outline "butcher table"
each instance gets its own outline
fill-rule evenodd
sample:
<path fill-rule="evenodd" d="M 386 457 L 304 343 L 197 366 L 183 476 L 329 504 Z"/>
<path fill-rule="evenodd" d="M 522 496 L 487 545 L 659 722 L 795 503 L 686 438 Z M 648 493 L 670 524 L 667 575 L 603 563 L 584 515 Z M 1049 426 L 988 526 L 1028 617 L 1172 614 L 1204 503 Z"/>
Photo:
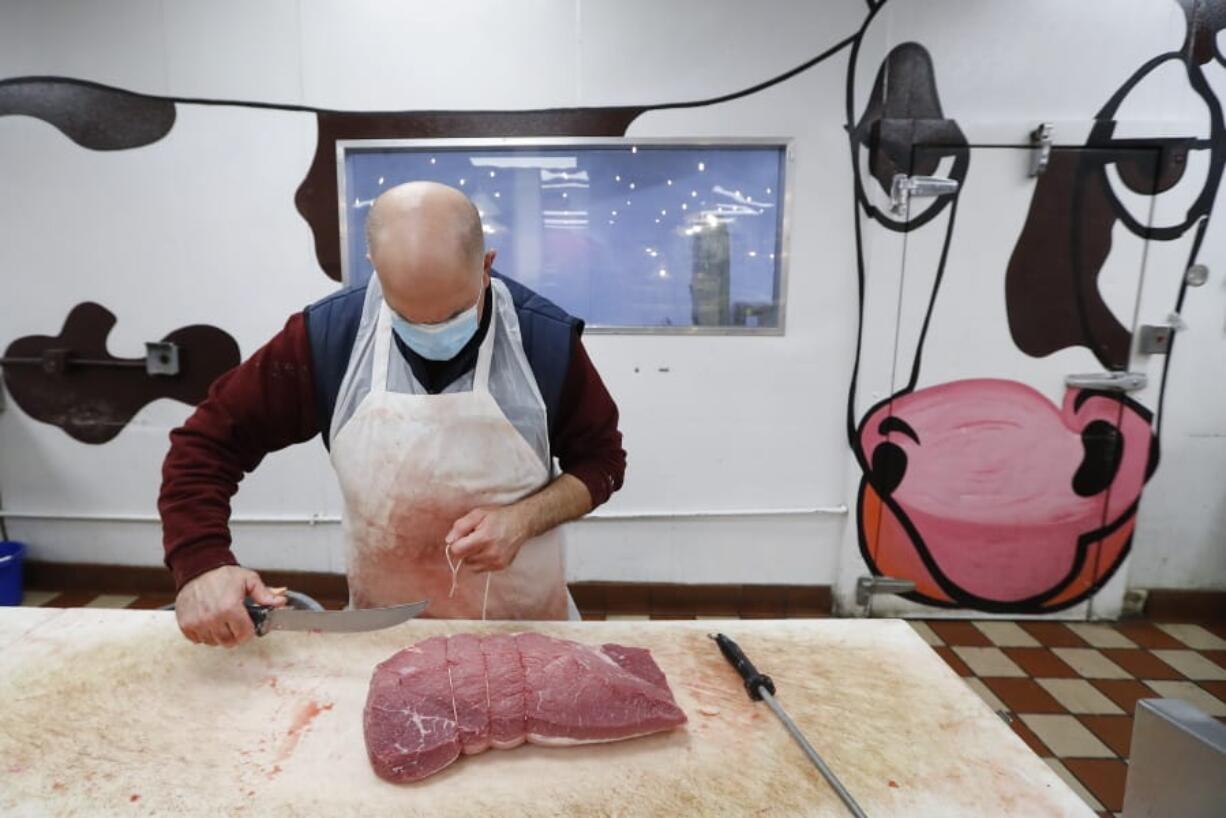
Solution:
<path fill-rule="evenodd" d="M 894 620 L 676 621 L 541 623 L 527 626 L 546 634 L 593 644 L 616 642 L 650 648 L 690 721 L 677 731 L 617 743 L 566 748 L 524 747 L 469 756 L 417 785 L 393 785 L 375 777 L 368 762 L 362 736 L 362 709 L 372 668 L 400 648 L 434 634 L 523 631 L 525 624 L 423 620 L 367 634 L 274 633 L 232 650 L 194 646 L 181 637 L 169 612 L 78 609 L 0 608 L 0 815 L 419 816 L 843 816 L 845 808 L 768 709 L 748 699 L 738 677 L 706 635 L 715 626 L 732 636 L 778 687 L 778 698 L 870 817 L 1091 816 L 1089 809 L 942 661 L 904 622 Z"/>

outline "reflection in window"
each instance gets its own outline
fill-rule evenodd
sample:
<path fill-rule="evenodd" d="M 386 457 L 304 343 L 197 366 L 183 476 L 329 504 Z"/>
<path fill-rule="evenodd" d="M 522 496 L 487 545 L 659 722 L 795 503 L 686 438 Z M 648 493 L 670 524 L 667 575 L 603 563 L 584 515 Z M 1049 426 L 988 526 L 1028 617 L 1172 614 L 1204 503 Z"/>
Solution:
<path fill-rule="evenodd" d="M 432 180 L 464 190 L 481 212 L 488 247 L 497 251 L 496 269 L 546 296 L 595 327 L 656 329 L 735 328 L 778 330 L 783 299 L 781 276 L 785 145 L 705 145 L 651 144 L 487 145 L 406 142 L 365 146 L 360 142 L 344 143 L 344 201 L 346 272 L 349 283 L 364 283 L 372 273 L 362 238 L 368 207 L 383 190 L 409 180 Z"/>

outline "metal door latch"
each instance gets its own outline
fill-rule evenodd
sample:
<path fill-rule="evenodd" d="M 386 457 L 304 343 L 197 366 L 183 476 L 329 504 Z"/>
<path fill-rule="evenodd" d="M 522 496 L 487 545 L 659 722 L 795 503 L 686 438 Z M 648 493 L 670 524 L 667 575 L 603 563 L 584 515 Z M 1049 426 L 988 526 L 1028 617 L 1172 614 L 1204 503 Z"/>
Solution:
<path fill-rule="evenodd" d="M 892 179 L 890 195 L 891 212 L 897 215 L 904 215 L 910 197 L 934 197 L 956 193 L 959 188 L 959 181 L 950 178 L 927 176 L 909 176 L 905 174 L 896 174 Z"/>
<path fill-rule="evenodd" d="M 1030 135 L 1030 141 L 1034 148 L 1031 154 L 1031 163 L 1030 176 L 1035 177 L 1044 173 L 1048 166 L 1052 145 L 1052 125 L 1048 123 L 1041 123 Z"/>
<path fill-rule="evenodd" d="M 1065 382 L 1068 387 L 1100 391 L 1123 393 L 1135 391 L 1142 389 L 1147 385 L 1147 377 L 1144 373 L 1130 372 L 1103 372 L 1101 373 L 1077 374 L 1066 376 Z"/>
<path fill-rule="evenodd" d="M 1172 338 L 1178 327 L 1165 325 L 1140 325 L 1138 333 L 1138 351 L 1142 354 L 1169 354 Z"/>
<path fill-rule="evenodd" d="M 144 369 L 149 376 L 172 376 L 180 373 L 179 345 L 169 342 L 147 342 L 145 359 L 130 360 L 126 359 L 92 359 L 75 357 L 70 349 L 46 349 L 38 356 L 0 357 L 0 366 L 39 366 L 46 374 L 61 375 L 71 368 L 81 368 Z"/>
<path fill-rule="evenodd" d="M 857 604 L 862 606 L 867 605 L 871 596 L 881 594 L 902 594 L 914 592 L 916 588 L 916 583 L 910 580 L 880 576 L 862 576 L 857 578 L 856 589 L 856 598 Z"/>

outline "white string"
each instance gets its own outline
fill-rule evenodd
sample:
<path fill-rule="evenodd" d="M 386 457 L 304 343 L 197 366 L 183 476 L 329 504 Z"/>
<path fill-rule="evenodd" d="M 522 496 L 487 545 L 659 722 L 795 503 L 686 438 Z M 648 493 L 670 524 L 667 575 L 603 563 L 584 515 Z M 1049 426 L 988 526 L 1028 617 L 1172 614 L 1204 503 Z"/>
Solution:
<path fill-rule="evenodd" d="M 449 598 L 453 597 L 457 588 L 458 580 L 458 572 L 463 563 L 464 557 L 454 564 L 451 557 L 451 545 L 449 542 L 445 547 L 444 552 L 445 558 L 452 575 L 452 581 L 448 597 Z"/>
<path fill-rule="evenodd" d="M 456 591 L 458 584 L 458 577 L 459 571 L 465 559 L 461 558 L 454 563 L 451 557 L 451 544 L 446 544 L 444 551 L 444 555 L 452 575 L 452 581 L 448 596 L 448 598 L 452 598 Z M 483 596 L 481 615 L 481 621 L 485 621 L 487 617 L 487 612 L 488 600 L 492 576 L 492 572 L 487 572 Z"/>

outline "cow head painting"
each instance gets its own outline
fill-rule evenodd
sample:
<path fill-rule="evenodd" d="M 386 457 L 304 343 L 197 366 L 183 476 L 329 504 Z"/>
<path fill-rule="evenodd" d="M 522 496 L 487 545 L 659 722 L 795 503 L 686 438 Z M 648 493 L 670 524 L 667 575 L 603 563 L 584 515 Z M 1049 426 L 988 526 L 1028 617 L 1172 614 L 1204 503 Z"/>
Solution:
<path fill-rule="evenodd" d="M 1165 368 L 1156 387 L 1135 398 L 1097 385 L 1130 365 L 1136 309 L 1142 286 L 1177 312 L 1185 299 L 1184 268 L 1146 268 L 1147 243 L 1177 243 L 1186 266 L 1196 262 L 1226 156 L 1223 120 L 1213 84 L 1224 64 L 1215 40 L 1226 16 L 1226 3 L 1185 1 L 1186 35 L 1166 53 L 1135 53 L 1133 74 L 1117 77 L 1087 107 L 1087 124 L 1074 144 L 1058 141 L 1042 174 L 1029 176 L 1030 151 L 1019 138 L 1011 146 L 987 135 L 981 106 L 960 116 L 960 82 L 991 88 L 992 66 L 968 79 L 961 40 L 906 27 L 909 42 L 886 41 L 883 9 L 908 6 L 897 0 L 876 7 L 854 46 L 848 80 L 846 119 L 855 184 L 862 323 L 848 416 L 850 442 L 860 469 L 857 521 L 861 552 L 873 573 L 915 581 L 912 602 L 1004 613 L 1045 613 L 1079 604 L 1101 588 L 1127 556 L 1143 486 L 1156 467 Z M 895 174 L 940 176 L 958 181 L 957 193 L 891 205 L 890 190 Z M 1148 125 L 1172 96 L 1197 118 Z M 1057 57 L 1036 72 L 1079 70 Z M 1066 386 L 1066 375 L 1099 375 L 1085 385 Z M 956 16 L 929 7 L 927 17 L 944 25 Z M 992 257 L 980 248 L 994 242 L 1008 251 Z"/>

